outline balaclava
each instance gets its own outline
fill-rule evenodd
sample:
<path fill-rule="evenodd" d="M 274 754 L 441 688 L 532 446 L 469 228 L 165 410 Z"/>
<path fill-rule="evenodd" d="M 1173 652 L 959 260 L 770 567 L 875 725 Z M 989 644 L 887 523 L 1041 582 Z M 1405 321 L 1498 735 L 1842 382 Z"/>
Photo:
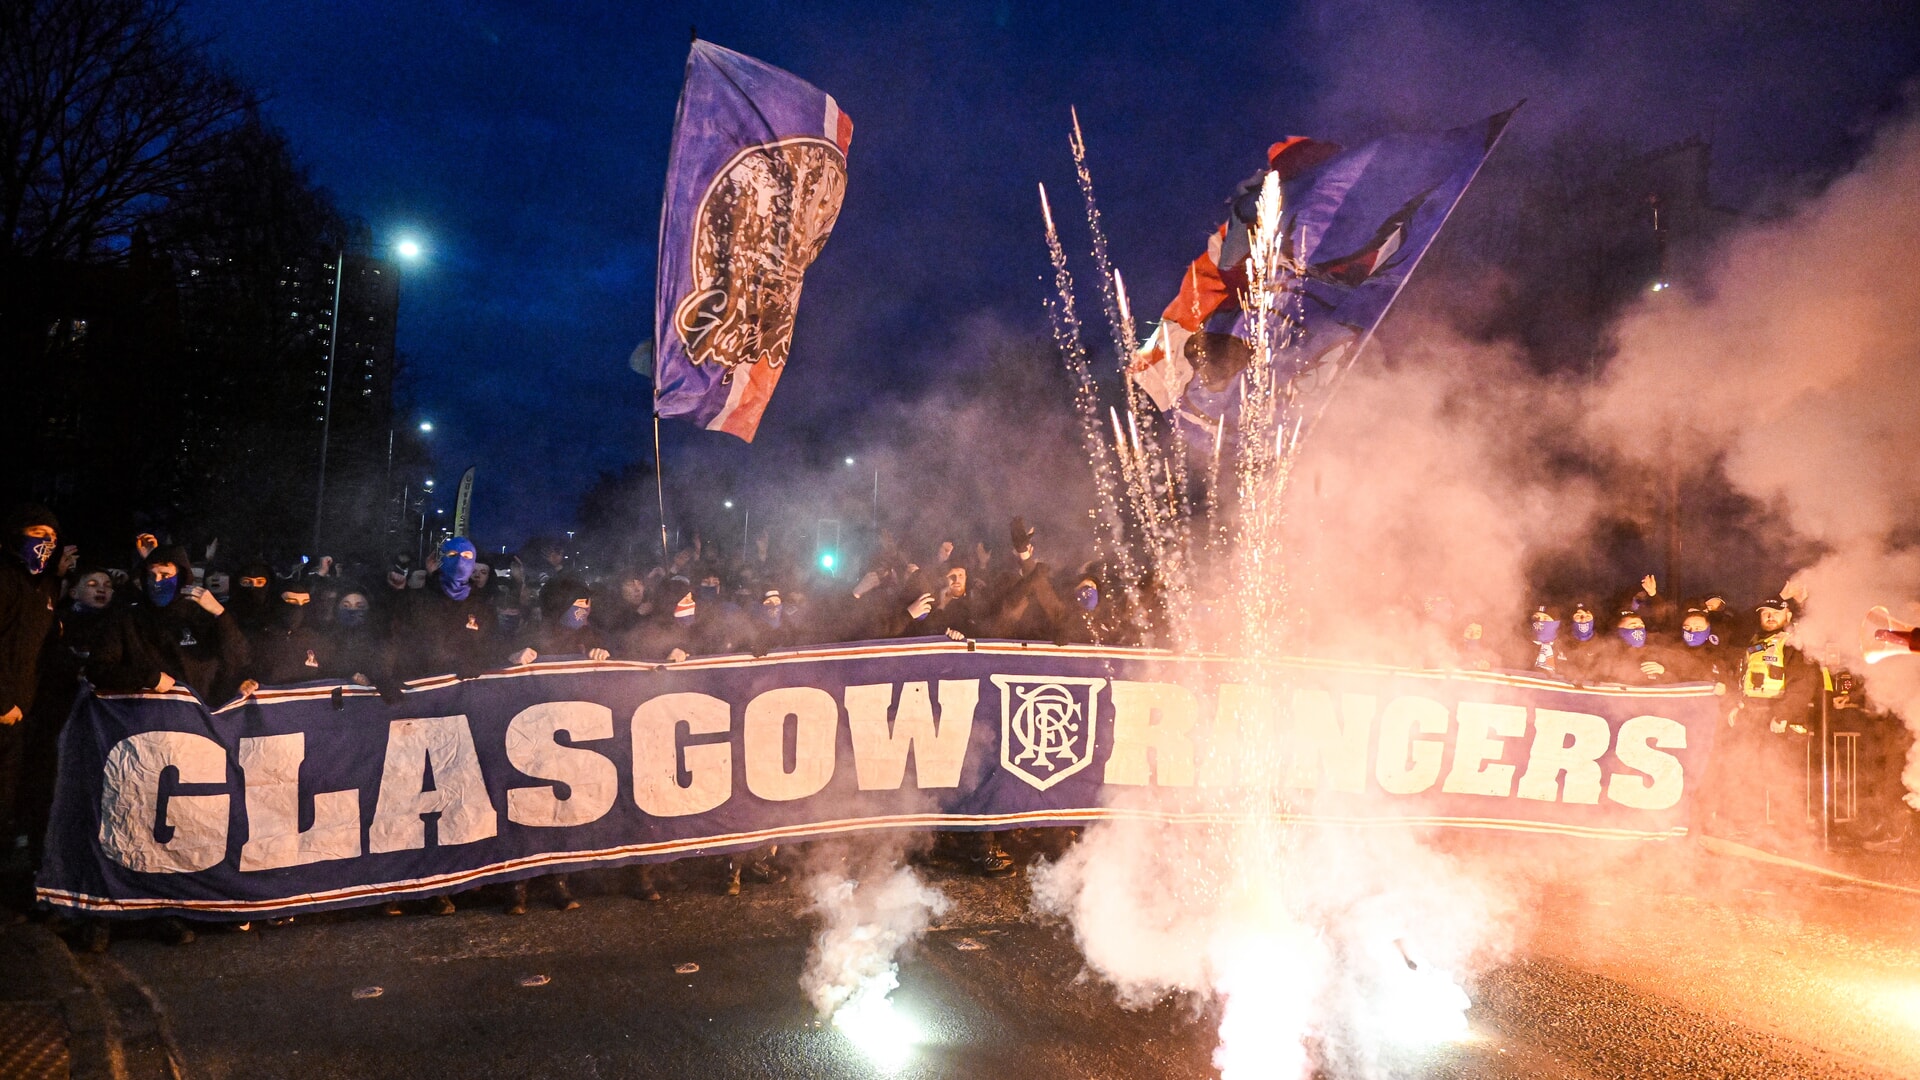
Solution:
<path fill-rule="evenodd" d="M 473 544 L 465 538 L 455 537 L 446 541 L 440 549 L 441 561 L 438 571 L 437 580 L 440 590 L 450 598 L 457 601 L 466 599 L 470 593 L 470 581 L 476 561 L 476 550 Z"/>
<path fill-rule="evenodd" d="M 40 538 L 27 535 L 25 530 L 37 526 L 46 526 L 58 531 L 58 522 L 52 513 L 43 506 L 36 504 L 21 504 L 10 510 L 5 529 L 13 553 L 25 566 L 29 573 L 37 575 L 45 571 L 52 561 L 57 542 L 55 538 Z"/>
<path fill-rule="evenodd" d="M 159 564 L 172 564 L 178 572 L 174 577 L 155 582 L 148 575 L 144 584 L 147 595 L 155 608 L 165 608 L 176 598 L 183 583 L 191 581 L 192 566 L 184 548 L 177 546 L 167 546 L 156 549 L 144 562 L 143 571 Z"/>

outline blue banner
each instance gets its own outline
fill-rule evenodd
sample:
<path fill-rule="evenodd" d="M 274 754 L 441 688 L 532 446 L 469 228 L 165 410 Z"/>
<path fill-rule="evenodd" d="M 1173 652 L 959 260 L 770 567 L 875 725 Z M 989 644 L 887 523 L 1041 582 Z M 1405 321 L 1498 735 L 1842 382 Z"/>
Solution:
<path fill-rule="evenodd" d="M 38 895 L 54 904 L 106 914 L 170 913 L 236 919 L 426 896 L 504 880 L 878 829 L 998 829 L 1134 816 L 1205 825 L 1276 813 L 1260 794 L 1282 783 L 1290 792 L 1281 818 L 1330 826 L 1493 829 L 1614 841 L 1682 836 L 1719 714 L 1710 686 L 1586 690 L 1528 677 L 1291 661 L 1267 665 L 1141 650 L 941 640 L 854 645 L 659 665 L 581 660 L 538 664 L 470 678 L 421 680 L 390 705 L 366 687 L 318 685 L 271 689 L 211 712 L 188 693 L 83 696 L 63 735 L 55 811 Z"/>
<path fill-rule="evenodd" d="M 660 230 L 654 342 L 655 409 L 658 416 L 680 418 L 751 441 L 788 358 L 804 274 L 826 243 L 843 202 L 852 123 L 832 97 L 787 72 L 705 41 L 693 42 L 673 134 Z"/>

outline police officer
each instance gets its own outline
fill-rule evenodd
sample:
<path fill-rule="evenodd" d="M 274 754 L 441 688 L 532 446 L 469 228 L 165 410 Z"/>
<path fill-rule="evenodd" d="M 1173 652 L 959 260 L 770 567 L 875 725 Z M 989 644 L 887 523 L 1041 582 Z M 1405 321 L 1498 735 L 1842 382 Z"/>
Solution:
<path fill-rule="evenodd" d="M 1758 626 L 1746 647 L 1740 670 L 1740 697 L 1730 721 L 1734 739 L 1750 752 L 1758 790 L 1748 792 L 1735 812 L 1743 824 L 1766 824 L 1793 838 L 1807 829 L 1805 755 L 1820 690 L 1820 676 L 1817 668 L 1792 641 L 1793 606 L 1789 600 L 1777 596 L 1760 603 L 1755 611 Z"/>

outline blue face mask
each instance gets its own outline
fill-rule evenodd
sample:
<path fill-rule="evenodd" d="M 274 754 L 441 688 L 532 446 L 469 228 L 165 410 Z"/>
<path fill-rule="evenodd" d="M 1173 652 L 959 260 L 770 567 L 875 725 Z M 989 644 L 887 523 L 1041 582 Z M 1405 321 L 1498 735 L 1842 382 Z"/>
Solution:
<path fill-rule="evenodd" d="M 179 577 L 177 575 L 161 579 L 148 579 L 148 595 L 155 607 L 165 607 L 171 604 L 178 594 L 179 584 Z"/>
<path fill-rule="evenodd" d="M 1538 644 L 1548 644 L 1555 641 L 1560 624 L 1558 620 L 1546 620 L 1532 622 L 1532 640 Z"/>
<path fill-rule="evenodd" d="M 22 534 L 19 538 L 16 550 L 29 572 L 36 575 L 42 573 L 50 562 L 55 544 L 53 539 L 36 537 Z"/>
<path fill-rule="evenodd" d="M 1089 612 L 1095 611 L 1099 603 L 1099 594 L 1097 588 L 1093 586 L 1082 586 L 1076 593 L 1076 598 L 1082 608 Z"/>
<path fill-rule="evenodd" d="M 1682 638 L 1687 647 L 1699 648 L 1714 639 L 1710 629 L 1701 630 L 1682 630 Z"/>
<path fill-rule="evenodd" d="M 1573 634 L 1576 640 L 1584 642 L 1590 640 L 1594 637 L 1595 629 L 1594 623 L 1590 620 L 1582 620 L 1576 619 L 1573 623 Z"/>
<path fill-rule="evenodd" d="M 1645 647 L 1647 640 L 1647 632 L 1645 628 L 1623 628 L 1617 628 L 1617 634 L 1629 647 L 1636 648 Z"/>
<path fill-rule="evenodd" d="M 497 620 L 497 625 L 502 632 L 509 635 L 516 631 L 522 623 L 523 617 L 520 611 L 512 609 L 498 611 Z"/>
<path fill-rule="evenodd" d="M 584 605 L 576 604 L 569 607 L 563 614 L 560 621 L 562 627 L 569 630 L 577 630 L 586 626 L 589 620 L 590 612 L 590 607 Z"/>
<path fill-rule="evenodd" d="M 702 584 L 697 591 L 697 598 L 700 600 L 712 600 L 718 597 L 720 590 L 719 585 L 708 585 Z"/>
<path fill-rule="evenodd" d="M 456 538 L 447 542 L 441 549 L 442 560 L 438 575 L 440 590 L 453 600 L 465 600 L 470 592 L 470 581 L 476 564 L 475 549 L 471 543 L 463 539 Z"/>
<path fill-rule="evenodd" d="M 341 608 L 336 610 L 336 624 L 345 629 L 354 629 L 362 626 L 367 622 L 368 608 Z"/>
<path fill-rule="evenodd" d="M 768 626 L 776 629 L 780 627 L 783 613 L 783 605 L 763 605 L 761 610 L 764 623 Z"/>

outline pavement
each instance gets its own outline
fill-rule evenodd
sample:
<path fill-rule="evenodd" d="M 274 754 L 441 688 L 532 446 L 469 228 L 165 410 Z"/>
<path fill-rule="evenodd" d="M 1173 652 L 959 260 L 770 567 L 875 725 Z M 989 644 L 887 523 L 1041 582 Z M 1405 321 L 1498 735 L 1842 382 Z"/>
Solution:
<path fill-rule="evenodd" d="M 0 1048 L 11 1016 L 59 1017 L 65 1060 L 21 1067 L 0 1053 L 0 1077 L 218 1078 L 555 1077 L 1153 1077 L 1210 1078 L 1217 1014 L 1183 999 L 1129 1010 L 1085 967 L 1068 929 L 1030 914 L 1024 877 L 984 879 L 937 867 L 927 872 L 955 906 L 903 960 L 898 1006 L 921 1023 L 927 1038 L 900 1070 L 887 1074 L 812 1014 L 797 986 L 814 925 L 794 884 L 753 886 L 738 898 L 721 896 L 711 865 L 681 864 L 658 904 L 618 894 L 618 880 L 575 882 L 585 907 L 562 913 L 536 899 L 529 915 L 509 918 L 487 891 L 464 895 L 455 916 L 338 913 L 240 932 L 208 927 L 193 945 L 170 946 L 128 927 L 105 955 L 70 955 L 43 925 L 0 926 Z M 1425 1078 L 1610 1080 L 1617 1077 L 1832 1078 L 1920 1077 L 1920 898 L 1676 844 L 1656 859 L 1544 889 L 1512 958 L 1473 980 L 1470 1038 L 1375 1065 L 1370 1075 Z"/>

